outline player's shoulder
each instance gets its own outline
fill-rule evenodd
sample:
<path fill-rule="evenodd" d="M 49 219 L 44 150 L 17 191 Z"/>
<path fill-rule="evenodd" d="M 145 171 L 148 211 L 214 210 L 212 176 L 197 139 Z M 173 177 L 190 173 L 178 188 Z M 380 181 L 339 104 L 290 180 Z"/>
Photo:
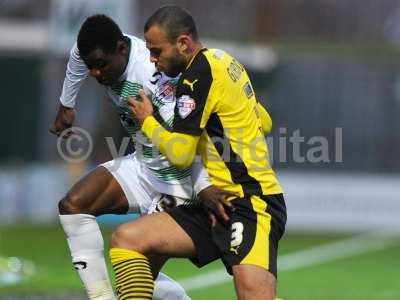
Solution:
<path fill-rule="evenodd" d="M 130 45 L 129 62 L 132 62 L 131 66 L 133 67 L 137 66 L 138 68 L 142 65 L 150 65 L 151 63 L 149 58 L 149 52 L 144 41 L 141 39 L 137 37 L 130 35 L 125 35 L 129 40 L 130 41 Z"/>
<path fill-rule="evenodd" d="M 231 63 L 232 59 L 233 61 L 234 59 L 230 54 L 225 51 L 221 49 L 206 49 L 208 50 L 204 52 L 204 55 L 208 61 L 211 66 L 211 68 L 224 68 Z"/>
<path fill-rule="evenodd" d="M 137 82 L 144 86 L 148 85 L 153 76 L 156 71 L 154 64 L 150 62 L 150 57 L 148 49 L 147 49 L 144 41 L 134 36 L 130 35 L 124 35 L 130 39 L 130 51 L 129 60 L 126 72 L 127 80 L 133 82 Z"/>
<path fill-rule="evenodd" d="M 205 48 L 202 48 L 195 56 L 189 64 L 189 65 L 184 73 L 187 75 L 192 74 L 210 72 L 210 64 L 207 58 L 204 54 L 209 50 Z"/>
<path fill-rule="evenodd" d="M 234 58 L 226 52 L 220 49 L 210 49 L 204 48 L 194 59 L 188 68 L 187 73 L 198 73 L 205 74 L 210 73 L 214 79 L 221 70 L 223 71 L 227 69 L 227 68 Z"/>
<path fill-rule="evenodd" d="M 212 76 L 211 67 L 209 62 L 204 54 L 207 50 L 206 48 L 203 48 L 193 57 L 185 71 L 181 75 L 180 82 L 184 85 L 188 83 L 190 85 L 191 82 L 198 81 L 202 79 L 201 81 L 212 81 Z M 192 89 L 193 91 L 193 86 Z"/>
<path fill-rule="evenodd" d="M 129 39 L 131 44 L 131 50 L 139 47 L 142 48 L 146 48 L 145 45 L 145 41 L 140 38 L 133 35 L 124 33 L 124 37 Z"/>
<path fill-rule="evenodd" d="M 226 82 L 227 78 L 231 78 L 232 82 L 237 82 L 241 76 L 241 74 L 245 72 L 245 69 L 243 65 L 231 55 L 225 51 L 220 49 L 211 49 L 204 53 L 210 65 L 214 82 L 215 81 L 222 82 Z"/>
<path fill-rule="evenodd" d="M 207 50 L 203 52 L 205 56 L 207 56 L 208 59 L 217 60 L 219 61 L 226 57 L 231 57 L 231 55 L 224 50 L 217 48 L 207 48 Z"/>

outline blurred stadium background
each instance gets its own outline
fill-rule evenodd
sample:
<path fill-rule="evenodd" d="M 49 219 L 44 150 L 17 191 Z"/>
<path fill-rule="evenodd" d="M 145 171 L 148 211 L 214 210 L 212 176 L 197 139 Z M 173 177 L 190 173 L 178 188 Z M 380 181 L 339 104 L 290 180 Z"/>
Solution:
<path fill-rule="evenodd" d="M 400 299 L 400 158 L 400 2 L 396 0 L 311 0 L 185 1 L 167 1 L 181 5 L 192 12 L 205 46 L 222 48 L 234 54 L 248 69 L 258 95 L 274 119 L 273 133 L 268 137 L 274 165 L 285 189 L 288 209 L 288 228 L 280 250 L 278 295 L 285 300 L 320 299 Z M 92 13 L 105 13 L 113 17 L 124 31 L 142 36 L 142 27 L 147 17 L 166 1 L 0 0 L 0 89 L 2 98 L 0 124 L 2 131 L 0 154 L 0 299 L 85 299 L 78 278 L 72 268 L 64 236 L 57 222 L 57 202 L 74 182 L 92 167 L 112 157 L 105 137 L 114 137 L 117 149 L 125 135 L 102 90 L 90 79 L 79 95 L 77 125 L 90 132 L 94 147 L 87 159 L 78 163 L 70 163 L 62 158 L 57 148 L 57 140 L 47 132 L 55 115 L 69 51 L 82 21 Z M 165 271 L 183 283 L 193 299 L 234 299 L 233 286 L 218 263 L 198 271 L 184 260 L 174 260 L 167 265 Z M 134 217 L 100 217 L 106 239 L 118 223 Z M 88 143 L 76 143 L 73 149 L 87 149 Z"/>

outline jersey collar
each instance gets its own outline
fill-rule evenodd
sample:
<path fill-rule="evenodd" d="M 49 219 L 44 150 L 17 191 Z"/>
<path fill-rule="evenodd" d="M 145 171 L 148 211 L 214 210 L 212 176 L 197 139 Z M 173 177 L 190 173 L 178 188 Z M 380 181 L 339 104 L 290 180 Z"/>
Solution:
<path fill-rule="evenodd" d="M 187 65 L 185 69 L 186 70 L 190 67 L 192 63 L 199 53 L 204 51 L 208 49 L 204 47 L 199 49 L 194 53 L 194 54 Z"/>

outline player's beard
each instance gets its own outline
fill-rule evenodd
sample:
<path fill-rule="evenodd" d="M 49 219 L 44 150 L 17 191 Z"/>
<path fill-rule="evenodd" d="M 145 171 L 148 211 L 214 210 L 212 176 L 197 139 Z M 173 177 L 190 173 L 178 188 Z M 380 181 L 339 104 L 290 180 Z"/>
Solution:
<path fill-rule="evenodd" d="M 185 69 L 186 65 L 186 61 L 184 56 L 180 54 L 176 51 L 175 55 L 171 58 L 168 64 L 168 68 L 166 69 L 164 73 L 171 77 L 175 77 Z"/>

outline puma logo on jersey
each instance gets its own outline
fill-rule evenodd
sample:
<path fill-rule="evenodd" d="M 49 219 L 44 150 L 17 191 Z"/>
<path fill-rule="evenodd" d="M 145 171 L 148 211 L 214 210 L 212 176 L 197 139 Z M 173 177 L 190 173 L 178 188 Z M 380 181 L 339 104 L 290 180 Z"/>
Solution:
<path fill-rule="evenodd" d="M 185 79 L 183 80 L 183 84 L 185 84 L 189 86 L 192 92 L 193 90 L 194 92 L 194 88 L 193 88 L 195 83 L 199 80 L 197 79 L 193 80 L 195 81 L 190 82 L 189 80 Z"/>
<path fill-rule="evenodd" d="M 232 247 L 231 245 L 230 250 L 230 252 L 235 253 L 233 254 L 239 255 L 238 250 L 239 250 L 239 246 Z"/>

